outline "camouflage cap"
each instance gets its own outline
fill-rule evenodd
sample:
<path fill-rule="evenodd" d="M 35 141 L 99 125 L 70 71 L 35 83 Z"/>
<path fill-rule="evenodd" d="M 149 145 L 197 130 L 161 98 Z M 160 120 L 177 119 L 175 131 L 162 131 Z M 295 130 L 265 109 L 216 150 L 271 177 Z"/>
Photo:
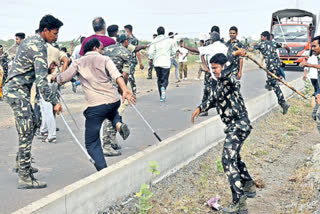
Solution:
<path fill-rule="evenodd" d="M 123 42 L 128 39 L 128 35 L 126 31 L 124 30 L 120 30 L 118 34 L 118 42 L 122 43 Z"/>

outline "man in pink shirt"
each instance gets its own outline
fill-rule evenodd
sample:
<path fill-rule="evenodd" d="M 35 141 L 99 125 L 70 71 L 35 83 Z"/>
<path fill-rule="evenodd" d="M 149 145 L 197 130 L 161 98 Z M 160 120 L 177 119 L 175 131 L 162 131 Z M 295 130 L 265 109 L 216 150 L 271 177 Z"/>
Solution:
<path fill-rule="evenodd" d="M 98 17 L 93 20 L 92 25 L 95 32 L 96 33 L 92 35 L 84 39 L 84 40 L 82 43 L 81 49 L 80 52 L 80 56 L 83 56 L 84 54 L 84 46 L 90 39 L 95 38 L 99 39 L 103 46 L 104 47 L 115 44 L 116 42 L 111 38 L 105 35 L 106 33 L 106 25 L 104 20 L 102 17 Z"/>
<path fill-rule="evenodd" d="M 120 97 L 117 88 L 113 86 L 113 82 L 118 84 L 122 92 L 122 100 L 127 99 L 130 104 L 135 104 L 135 97 L 131 91 L 127 87 L 121 74 L 118 70 L 115 65 L 109 57 L 101 55 L 103 47 L 102 43 L 97 38 L 93 38 L 86 43 L 84 47 L 84 56 L 77 60 L 75 60 L 67 70 L 52 79 L 57 81 L 58 84 L 61 85 L 71 80 L 75 75 L 79 74 L 79 78 L 89 107 L 83 112 L 86 119 L 85 124 L 85 145 L 90 156 L 94 159 L 96 169 L 99 171 L 107 167 L 101 145 L 100 134 L 101 125 L 105 119 L 112 121 L 112 125 L 117 130 L 124 140 L 129 136 L 130 132 L 126 124 L 123 123 L 119 115 L 118 110 L 120 103 Z"/>

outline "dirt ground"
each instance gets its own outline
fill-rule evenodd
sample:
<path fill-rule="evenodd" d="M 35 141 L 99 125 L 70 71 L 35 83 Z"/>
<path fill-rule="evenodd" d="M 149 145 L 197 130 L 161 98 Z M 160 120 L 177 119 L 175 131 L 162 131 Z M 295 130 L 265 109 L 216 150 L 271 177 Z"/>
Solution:
<path fill-rule="evenodd" d="M 312 162 L 313 146 L 319 143 L 319 135 L 315 123 L 310 116 L 312 108 L 309 101 L 304 101 L 298 98 L 293 98 L 289 100 L 291 107 L 287 115 L 283 116 L 278 108 L 258 121 L 254 122 L 252 132 L 242 148 L 241 155 L 247 166 L 250 173 L 258 186 L 262 187 L 257 190 L 257 197 L 253 199 L 248 199 L 249 213 L 257 214 L 276 213 L 294 213 L 313 214 L 320 213 L 320 183 L 316 183 L 313 179 L 315 175 L 309 176 L 311 172 L 316 174 L 319 180 L 320 168 L 314 168 Z M 217 196 L 221 197 L 220 203 L 223 207 L 231 201 L 231 193 L 226 176 L 225 176 L 220 162 L 222 150 L 221 145 L 214 148 L 173 175 L 163 180 L 153 187 L 153 196 L 150 203 L 153 207 L 149 213 L 172 213 L 176 214 L 189 213 L 199 214 L 210 213 L 221 213 L 221 211 L 214 211 L 204 204 L 211 198 Z M 116 206 L 103 213 L 135 213 L 137 200 L 135 199 L 125 205 Z"/>

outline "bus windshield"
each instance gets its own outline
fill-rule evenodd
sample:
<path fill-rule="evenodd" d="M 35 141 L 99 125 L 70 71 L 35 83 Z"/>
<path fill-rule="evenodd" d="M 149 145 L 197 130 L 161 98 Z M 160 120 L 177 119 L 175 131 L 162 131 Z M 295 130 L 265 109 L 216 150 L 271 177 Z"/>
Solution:
<path fill-rule="evenodd" d="M 286 39 L 287 42 L 308 42 L 308 30 L 307 26 L 303 25 L 280 25 L 275 25 L 273 28 L 274 39 L 278 42 L 285 42 Z M 285 36 L 285 41 L 284 38 Z M 282 27 L 282 31 L 281 29 Z"/>

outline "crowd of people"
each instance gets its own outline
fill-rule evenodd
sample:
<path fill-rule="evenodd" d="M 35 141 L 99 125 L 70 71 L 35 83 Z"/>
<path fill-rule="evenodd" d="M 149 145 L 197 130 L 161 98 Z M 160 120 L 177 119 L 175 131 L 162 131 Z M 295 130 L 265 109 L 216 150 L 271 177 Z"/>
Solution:
<path fill-rule="evenodd" d="M 156 71 L 158 89 L 160 102 L 166 101 L 170 70 L 174 65 L 176 81 L 186 80 L 188 76 L 187 58 L 189 53 L 199 55 L 200 59 L 200 66 L 197 79 L 204 72 L 204 88 L 202 101 L 192 114 L 191 118 L 192 122 L 200 115 L 206 116 L 210 108 L 215 108 L 226 126 L 225 131 L 226 137 L 223 145 L 222 164 L 229 181 L 232 194 L 232 202 L 230 206 L 223 208 L 223 213 L 248 213 L 247 198 L 252 198 L 256 196 L 255 184 L 245 164 L 240 156 L 240 151 L 252 128 L 244 100 L 240 91 L 243 68 L 243 59 L 247 54 L 244 46 L 237 38 L 239 29 L 235 26 L 230 27 L 229 32 L 230 40 L 224 42 L 220 35 L 220 30 L 218 26 L 212 26 L 208 38 L 201 40 L 199 47 L 189 47 L 181 39 L 178 46 L 172 31 L 166 37 L 165 28 L 161 26 L 157 28 L 157 34 L 153 34 L 153 41 L 148 45 L 139 45 L 139 41 L 133 34 L 133 25 L 127 25 L 119 31 L 119 26 L 113 24 L 108 27 L 102 17 L 95 18 L 92 22 L 94 34 L 88 37 L 79 38 L 82 43 L 68 53 L 66 48 L 60 48 L 55 44 L 58 38 L 59 30 L 64 24 L 52 15 L 46 15 L 41 20 L 35 34 L 26 38 L 23 33 L 16 33 L 16 43 L 19 47 L 10 69 L 5 66 L 6 56 L 0 46 L 1 64 L 5 72 L 2 84 L 4 101 L 9 104 L 13 111 L 19 139 L 19 147 L 16 159 L 16 170 L 18 174 L 18 189 L 46 188 L 46 183 L 35 179 L 34 174 L 39 170 L 31 165 L 31 147 L 33 139 L 36 134 L 43 138 L 45 142 L 52 143 L 56 141 L 56 135 L 55 114 L 59 115 L 62 110 L 60 86 L 70 81 L 74 92 L 78 91 L 77 86 L 81 85 L 88 107 L 84 112 L 85 120 L 85 144 L 89 155 L 93 158 L 95 167 L 98 171 L 107 167 L 104 156 L 112 156 L 121 155 L 121 148 L 116 139 L 117 132 L 125 140 L 130 136 L 130 129 L 123 121 L 123 114 L 128 105 L 135 105 L 137 88 L 134 76 L 136 67 L 139 62 L 140 69 L 144 69 L 139 51 L 149 47 L 148 54 L 149 65 L 148 79 L 152 79 L 152 68 Z M 274 74 L 281 75 L 281 61 L 275 49 L 280 48 L 289 48 L 271 39 L 269 31 L 263 31 L 261 35 L 261 41 L 253 46 L 248 50 L 259 50 L 264 57 L 267 69 Z M 319 62 L 320 48 L 320 35 L 312 40 L 312 46 L 315 56 L 299 65 L 306 68 L 303 78 L 307 78 L 308 71 L 315 90 L 316 104 L 312 115 L 315 120 L 320 120 L 320 113 L 319 106 L 320 100 L 319 77 L 316 73 L 320 68 Z M 286 101 L 276 79 L 267 74 L 266 89 L 273 90 L 282 109 L 282 113 L 286 114 L 290 106 Z M 35 107 L 30 103 L 32 86 L 36 86 Z M 101 127 L 103 129 L 102 144 L 100 137 Z"/>

